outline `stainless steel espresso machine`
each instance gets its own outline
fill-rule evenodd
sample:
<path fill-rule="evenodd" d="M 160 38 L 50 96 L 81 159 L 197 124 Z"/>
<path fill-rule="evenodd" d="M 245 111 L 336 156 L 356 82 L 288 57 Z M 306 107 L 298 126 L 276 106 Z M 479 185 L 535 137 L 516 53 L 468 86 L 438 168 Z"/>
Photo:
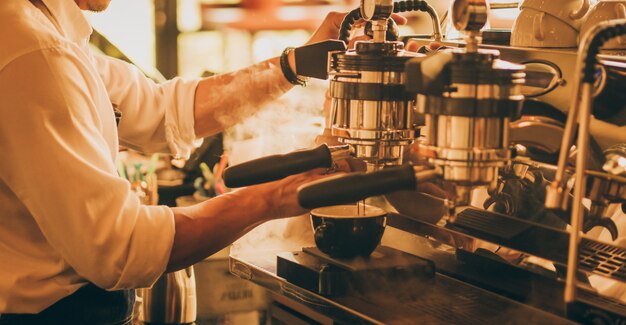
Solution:
<path fill-rule="evenodd" d="M 626 62 L 619 57 L 598 53 L 603 42 L 626 32 L 623 21 L 602 24 L 584 38 L 579 52 L 520 48 L 480 43 L 481 31 L 490 11 L 484 0 L 454 1 L 449 13 L 453 25 L 465 35 L 463 40 L 439 40 L 444 46 L 423 55 L 407 54 L 394 39 L 388 17 L 399 5 L 384 1 L 365 1 L 346 18 L 345 27 L 362 17 L 367 22 L 373 39 L 349 51 L 333 42 L 312 46 L 318 54 L 302 58 L 320 57 L 319 52 L 329 52 L 327 61 L 309 64 L 315 77 L 331 77 L 332 131 L 346 146 L 326 146 L 279 156 L 267 157 L 247 165 L 231 166 L 235 180 L 255 179 L 255 183 L 272 180 L 316 167 L 331 167 L 337 159 L 357 158 L 368 164 L 367 172 L 358 172 L 304 186 L 298 195 L 302 206 L 310 208 L 358 202 L 363 199 L 388 211 L 387 228 L 382 244 L 369 257 L 333 258 L 311 246 L 297 251 L 231 257 L 231 273 L 266 287 L 274 293 L 277 321 L 286 313 L 306 322 L 331 323 L 571 323 L 617 324 L 626 321 L 626 301 L 604 289 L 608 284 L 619 293 L 619 282 L 626 282 L 626 249 L 617 242 L 620 227 L 607 217 L 617 204 L 626 202 L 623 146 L 617 145 L 603 152 L 594 147 L 589 124 L 592 115 L 614 123 L 625 109 L 624 104 L 605 99 L 625 90 Z M 430 204 L 440 206 L 438 218 L 423 217 Z M 402 8 L 428 8 L 424 1 L 403 2 Z M 592 235 L 605 229 L 614 237 L 607 241 Z M 412 40 L 427 45 L 440 34 L 436 28 L 432 38 Z M 590 201 L 589 209 L 582 206 L 583 198 Z M 249 169 L 257 170 L 240 177 Z"/>
<path fill-rule="evenodd" d="M 398 41 L 397 27 L 390 17 L 393 12 L 422 11 L 428 13 L 433 22 L 433 39 L 441 39 L 440 23 L 436 11 L 425 1 L 416 0 L 400 1 L 394 5 L 392 0 L 364 2 L 361 6 L 348 14 L 342 24 L 338 41 L 327 41 L 297 48 L 295 53 L 298 75 L 321 79 L 330 79 L 329 90 L 331 100 L 330 127 L 332 134 L 343 146 L 322 146 L 289 154 L 267 157 L 231 167 L 225 171 L 224 179 L 228 187 L 240 187 L 279 179 L 289 175 L 319 167 L 331 168 L 336 160 L 354 157 L 365 163 L 367 171 L 379 170 L 386 166 L 402 165 L 404 153 L 419 134 L 420 121 L 415 110 L 414 96 L 405 91 L 405 65 L 408 60 L 424 55 L 404 50 L 404 43 Z M 369 41 L 356 42 L 354 49 L 347 49 L 346 45 L 356 22 L 361 19 L 367 21 L 364 32 L 373 38 Z"/>
<path fill-rule="evenodd" d="M 509 123 L 520 116 L 523 97 L 521 90 L 524 80 L 523 66 L 498 59 L 499 51 L 478 50 L 479 32 L 487 20 L 487 4 L 478 2 L 470 4 L 455 1 L 452 14 L 455 26 L 467 35 L 465 48 L 442 52 L 410 60 L 405 66 L 406 79 L 405 90 L 416 98 L 416 110 L 426 121 L 425 140 L 414 148 L 420 158 L 427 158 L 426 166 L 406 166 L 398 169 L 395 175 L 387 170 L 385 176 L 402 178 L 403 174 L 407 179 L 397 183 L 397 189 L 415 190 L 417 182 L 439 179 L 452 183 L 455 190 L 447 204 L 453 218 L 455 206 L 469 206 L 472 187 L 483 186 L 496 189 L 499 171 L 511 157 L 509 145 Z M 357 174 L 329 183 L 303 188 L 300 192 L 300 202 L 306 208 L 350 202 L 362 194 L 352 191 L 345 198 L 338 192 L 328 191 L 333 188 L 340 192 L 344 184 L 354 183 L 353 178 L 361 180 L 360 188 L 370 196 L 374 194 L 384 194 L 389 190 L 379 184 L 383 179 L 374 173 L 366 179 Z"/>

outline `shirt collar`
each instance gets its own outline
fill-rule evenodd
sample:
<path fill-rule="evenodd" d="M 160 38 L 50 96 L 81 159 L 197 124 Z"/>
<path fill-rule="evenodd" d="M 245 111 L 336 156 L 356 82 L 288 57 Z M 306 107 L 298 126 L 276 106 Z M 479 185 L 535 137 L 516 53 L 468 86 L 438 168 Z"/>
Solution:
<path fill-rule="evenodd" d="M 92 28 L 80 9 L 74 0 L 42 0 L 53 16 L 59 25 L 65 37 L 75 42 L 82 42 L 89 38 L 92 32 Z"/>

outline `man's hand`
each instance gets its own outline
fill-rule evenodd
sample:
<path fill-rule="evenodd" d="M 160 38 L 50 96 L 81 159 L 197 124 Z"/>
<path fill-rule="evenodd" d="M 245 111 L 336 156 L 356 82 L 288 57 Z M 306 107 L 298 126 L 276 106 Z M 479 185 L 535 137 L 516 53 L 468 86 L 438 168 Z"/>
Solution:
<path fill-rule="evenodd" d="M 257 185 L 256 186 L 261 192 L 269 194 L 267 198 L 270 203 L 273 214 L 270 218 L 275 218 L 273 219 L 297 216 L 305 213 L 309 211 L 300 206 L 297 199 L 297 191 L 299 187 L 317 180 L 331 176 L 337 176 L 350 171 L 350 167 L 345 160 L 337 161 L 337 165 L 331 170 L 320 168 L 299 174 L 290 176 L 278 181 Z"/>
<path fill-rule="evenodd" d="M 323 41 L 330 39 L 337 39 L 340 27 L 343 20 L 347 13 L 331 12 L 327 14 L 327 15 L 320 26 L 318 28 L 304 45 L 307 45 Z"/>
<path fill-rule="evenodd" d="M 342 23 L 347 13 L 330 12 L 326 17 L 318 29 L 317 29 L 306 43 L 305 45 L 307 45 L 323 41 L 330 39 L 337 39 L 339 35 L 339 30 Z M 406 18 L 397 14 L 392 14 L 391 18 L 399 25 L 403 25 L 406 24 L 407 20 Z M 356 27 L 363 25 L 364 21 L 360 20 L 354 23 Z"/>
<path fill-rule="evenodd" d="M 347 13 L 329 12 L 322 23 L 309 39 L 304 45 L 308 45 L 332 39 L 338 39 L 340 27 Z M 399 25 L 404 25 L 407 21 L 406 17 L 396 14 L 392 14 L 391 18 Z M 289 55 L 288 59 L 291 69 L 297 73 L 295 63 L 295 56 L 293 51 Z M 368 39 L 368 36 L 355 38 L 349 42 L 348 49 L 353 45 L 354 41 Z M 356 28 L 364 24 L 364 20 L 360 20 L 354 23 Z"/>
<path fill-rule="evenodd" d="M 330 173 L 325 169 L 316 169 L 311 171 L 291 176 L 277 181 L 241 188 L 192 206 L 173 208 L 176 232 L 168 266 L 169 272 L 181 269 L 193 264 L 220 250 L 233 242 L 238 238 L 263 222 L 275 219 L 301 215 L 309 211 L 300 207 L 297 198 L 297 190 L 300 186 L 331 175 L 340 175 L 336 172 Z M 348 163 L 340 162 L 336 171 L 342 172 L 349 171 Z"/>

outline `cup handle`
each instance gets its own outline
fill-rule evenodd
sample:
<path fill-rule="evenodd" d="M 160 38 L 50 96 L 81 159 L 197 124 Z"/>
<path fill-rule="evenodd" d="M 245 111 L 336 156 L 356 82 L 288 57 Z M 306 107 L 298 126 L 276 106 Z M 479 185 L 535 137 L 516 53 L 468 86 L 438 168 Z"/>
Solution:
<path fill-rule="evenodd" d="M 572 10 L 570 13 L 569 17 L 574 20 L 577 20 L 583 18 L 588 11 L 590 7 L 590 1 L 588 0 L 583 0 L 583 2 L 581 6 L 578 10 Z"/>
<path fill-rule="evenodd" d="M 323 238 L 330 236 L 332 237 L 332 233 L 334 232 L 334 228 L 331 224 L 323 223 L 322 224 L 316 227 L 314 233 L 315 241 L 319 248 L 323 251 L 328 251 L 331 249 L 330 245 L 326 244 L 328 243 L 328 239 L 324 242 Z"/>
<path fill-rule="evenodd" d="M 542 27 L 543 25 L 543 19 L 546 13 L 542 12 L 539 14 L 534 16 L 533 21 L 533 26 L 534 36 L 536 40 L 542 41 L 545 39 L 545 35 L 544 35 Z"/>

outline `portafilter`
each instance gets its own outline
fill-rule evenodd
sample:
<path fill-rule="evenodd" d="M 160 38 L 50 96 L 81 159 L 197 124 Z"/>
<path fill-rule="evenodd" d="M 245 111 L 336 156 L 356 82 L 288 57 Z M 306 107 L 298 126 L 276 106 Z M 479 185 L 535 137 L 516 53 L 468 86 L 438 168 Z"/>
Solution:
<path fill-rule="evenodd" d="M 226 168 L 223 174 L 224 184 L 230 188 L 236 188 L 269 182 L 279 180 L 288 176 L 300 173 L 317 168 L 331 168 L 335 166 L 337 161 L 351 157 L 351 152 L 348 145 L 330 146 L 323 144 L 315 148 L 296 151 L 290 153 L 273 155 L 259 158 Z"/>

